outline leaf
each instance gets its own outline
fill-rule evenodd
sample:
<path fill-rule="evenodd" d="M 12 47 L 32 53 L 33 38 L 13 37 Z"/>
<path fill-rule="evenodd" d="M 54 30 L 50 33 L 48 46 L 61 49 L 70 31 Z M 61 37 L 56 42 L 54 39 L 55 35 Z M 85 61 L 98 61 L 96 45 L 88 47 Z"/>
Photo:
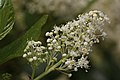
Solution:
<path fill-rule="evenodd" d="M 10 32 L 13 27 L 14 23 L 14 14 L 13 7 L 11 1 L 12 0 L 0 0 L 0 40 L 1 40 Z"/>
<path fill-rule="evenodd" d="M 39 21 L 38 19 L 38 22 L 29 29 L 25 34 L 26 35 L 24 35 L 15 41 L 4 48 L 0 50 L 0 64 L 1 64 L 11 59 L 22 56 L 24 53 L 24 49 L 26 45 L 27 40 L 31 40 L 32 37 L 33 40 L 37 40 L 39 38 L 42 26 L 46 23 L 47 17 L 47 15 L 43 16 Z"/>

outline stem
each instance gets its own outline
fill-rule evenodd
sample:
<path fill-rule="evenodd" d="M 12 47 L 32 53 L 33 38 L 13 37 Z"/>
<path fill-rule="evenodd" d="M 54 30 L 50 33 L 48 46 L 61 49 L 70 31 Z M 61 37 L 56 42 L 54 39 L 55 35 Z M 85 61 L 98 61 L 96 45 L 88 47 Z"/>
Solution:
<path fill-rule="evenodd" d="M 58 68 L 56 68 L 56 70 L 61 71 L 68 71 L 66 69 Z"/>
<path fill-rule="evenodd" d="M 50 60 L 45 70 L 46 71 L 47 71 L 50 65 L 51 61 L 52 60 Z"/>
<path fill-rule="evenodd" d="M 32 73 L 32 77 L 30 78 L 34 79 L 36 67 L 32 67 L 32 71 L 33 69 Z"/>
<path fill-rule="evenodd" d="M 60 61 L 51 67 L 51 68 L 44 72 L 33 80 L 39 80 L 46 75 L 52 71 L 54 71 L 56 67 L 58 67 L 62 62 L 62 60 L 60 60 Z"/>

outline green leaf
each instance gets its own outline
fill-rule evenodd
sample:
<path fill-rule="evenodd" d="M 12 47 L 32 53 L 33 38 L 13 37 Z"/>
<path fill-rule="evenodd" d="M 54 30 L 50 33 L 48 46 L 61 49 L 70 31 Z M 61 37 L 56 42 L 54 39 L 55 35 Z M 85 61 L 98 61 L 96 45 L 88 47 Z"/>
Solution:
<path fill-rule="evenodd" d="M 15 41 L 4 48 L 0 50 L 0 64 L 1 64 L 11 59 L 22 56 L 24 53 L 24 49 L 27 44 L 26 45 L 27 40 L 31 40 L 31 38 L 34 40 L 38 40 L 38 38 L 39 38 L 42 26 L 46 23 L 47 17 L 47 15 L 43 16 L 39 21 L 38 19 L 38 22 L 29 29 L 25 34 L 26 35 L 24 35 Z"/>
<path fill-rule="evenodd" d="M 13 7 L 11 1 L 12 0 L 0 0 L 0 40 L 1 40 L 10 32 L 13 27 L 14 23 L 14 14 Z"/>

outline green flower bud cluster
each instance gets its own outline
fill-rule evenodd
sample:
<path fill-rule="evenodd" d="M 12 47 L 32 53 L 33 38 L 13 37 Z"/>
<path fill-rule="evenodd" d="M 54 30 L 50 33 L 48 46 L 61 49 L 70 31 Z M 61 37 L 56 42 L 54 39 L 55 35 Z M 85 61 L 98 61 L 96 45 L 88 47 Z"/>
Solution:
<path fill-rule="evenodd" d="M 3 75 L 2 73 L 2 80 L 12 80 L 12 75 L 8 73 L 4 73 Z"/>

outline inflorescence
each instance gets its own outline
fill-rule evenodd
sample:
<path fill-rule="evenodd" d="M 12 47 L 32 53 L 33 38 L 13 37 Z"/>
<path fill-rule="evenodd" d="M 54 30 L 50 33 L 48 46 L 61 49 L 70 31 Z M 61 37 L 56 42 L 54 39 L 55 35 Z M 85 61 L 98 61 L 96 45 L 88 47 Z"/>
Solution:
<path fill-rule="evenodd" d="M 101 36 L 104 40 L 104 38 L 106 35 L 106 34 L 103 30 L 103 26 L 105 22 L 109 22 L 109 19 L 103 12 L 95 10 L 78 16 L 79 17 L 75 20 L 68 22 L 64 25 L 58 26 L 54 26 L 53 30 L 50 32 L 48 32 L 45 34 L 47 38 L 48 36 L 46 43 L 47 41 L 47 47 L 41 45 L 43 44 L 39 41 L 28 41 L 28 44 L 24 51 L 26 53 L 22 56 L 25 58 L 31 63 L 35 65 L 37 64 L 44 63 L 44 62 L 48 64 L 48 66 L 51 66 L 55 64 L 59 61 L 61 60 L 61 62 L 55 69 L 68 74 L 69 78 L 71 76 L 70 72 L 73 71 L 78 71 L 78 68 L 82 68 L 87 69 L 89 68 L 88 54 L 92 51 L 91 47 L 96 43 L 99 43 L 99 39 Z"/>

